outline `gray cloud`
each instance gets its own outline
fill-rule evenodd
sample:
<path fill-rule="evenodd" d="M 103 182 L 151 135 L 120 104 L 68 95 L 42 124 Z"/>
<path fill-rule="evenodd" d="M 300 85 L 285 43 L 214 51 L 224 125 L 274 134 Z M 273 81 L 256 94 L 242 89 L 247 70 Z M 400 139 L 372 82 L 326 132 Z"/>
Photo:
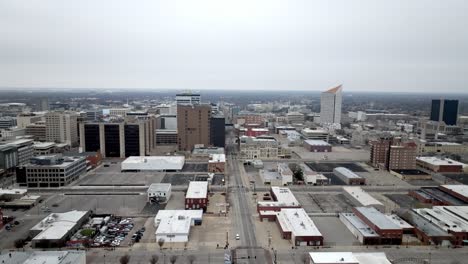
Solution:
<path fill-rule="evenodd" d="M 468 77 L 468 18 L 464 13 L 468 6 L 468 2 L 460 0 L 395 0 L 391 1 L 357 0 L 291 1 L 262 0 L 250 1 L 246 0 L 228 1 L 213 0 L 183 1 L 124 1 L 116 0 L 98 1 L 88 0 L 72 1 L 50 0 L 0 0 L 0 87 L 70 87 L 97 88 L 101 87 L 130 88 L 186 88 L 199 89 L 208 88 L 231 89 L 304 89 L 319 90 L 343 82 L 346 90 L 433 91 L 464 92 Z"/>

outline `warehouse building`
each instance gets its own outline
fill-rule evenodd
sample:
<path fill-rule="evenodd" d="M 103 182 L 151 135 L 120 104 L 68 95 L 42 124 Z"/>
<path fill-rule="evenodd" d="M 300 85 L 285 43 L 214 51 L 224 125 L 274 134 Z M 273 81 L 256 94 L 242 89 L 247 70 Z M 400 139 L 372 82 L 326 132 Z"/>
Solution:
<path fill-rule="evenodd" d="M 284 208 L 277 212 L 276 221 L 280 229 L 281 235 L 283 239 L 289 239 L 293 245 L 298 246 L 323 246 L 323 236 L 313 222 L 304 209 L 300 208 Z"/>
<path fill-rule="evenodd" d="M 468 185 L 442 185 L 438 188 L 441 190 L 461 200 L 466 203 L 468 203 Z"/>
<path fill-rule="evenodd" d="M 169 201 L 171 194 L 171 184 L 169 183 L 154 183 L 149 186 L 149 187 L 147 191 L 147 201 L 151 204 L 155 204 L 166 203 Z"/>
<path fill-rule="evenodd" d="M 257 212 L 259 213 L 260 221 L 263 221 L 263 218 L 273 222 L 276 218 L 275 212 L 279 212 L 281 209 L 288 208 L 301 208 L 301 205 L 290 190 L 289 188 L 282 187 L 272 186 L 270 190 L 270 194 L 273 201 L 257 201 Z"/>
<path fill-rule="evenodd" d="M 353 210 L 354 214 L 375 231 L 380 237 L 380 244 L 394 244 L 399 245 L 402 241 L 403 229 L 392 221 L 387 218 L 384 214 L 380 212 L 376 209 L 372 207 L 354 207 Z"/>
<path fill-rule="evenodd" d="M 345 196 L 353 202 L 356 206 L 363 207 L 373 207 L 380 211 L 381 212 L 385 212 L 385 206 L 379 201 L 366 192 L 360 187 L 353 187 L 349 186 L 347 187 L 343 187 L 343 192 Z"/>
<path fill-rule="evenodd" d="M 208 182 L 200 181 L 191 181 L 188 188 L 185 199 L 185 209 L 202 209 L 204 213 L 205 212 L 206 212 L 208 204 Z"/>
<path fill-rule="evenodd" d="M 452 235 L 436 226 L 433 222 L 425 218 L 412 209 L 402 214 L 402 215 L 410 224 L 414 226 L 416 236 L 425 244 L 430 244 L 446 246 L 452 245 L 451 244 L 454 239 L 453 235 Z"/>
<path fill-rule="evenodd" d="M 448 172 L 459 173 L 463 172 L 463 169 L 465 165 L 464 163 L 459 162 L 446 158 L 440 159 L 442 158 L 432 157 L 417 157 L 416 160 L 416 164 L 421 167 L 435 172 L 443 173 Z"/>
<path fill-rule="evenodd" d="M 329 133 L 327 130 L 319 128 L 315 129 L 305 128 L 301 130 L 301 133 L 305 139 L 310 140 L 322 140 L 326 142 L 330 141 L 329 140 Z"/>
<path fill-rule="evenodd" d="M 379 252 L 361 252 L 357 253 L 353 252 L 313 252 L 309 253 L 311 264 L 391 264 L 391 263 L 386 256 L 385 253 Z"/>
<path fill-rule="evenodd" d="M 311 152 L 332 152 L 332 147 L 330 144 L 323 140 L 304 140 L 304 148 Z"/>
<path fill-rule="evenodd" d="M 376 245 L 380 244 L 380 237 L 370 226 L 365 223 L 353 213 L 340 213 L 339 218 L 341 221 L 355 237 L 358 241 L 364 245 Z"/>
<path fill-rule="evenodd" d="M 464 241 L 468 240 L 468 207 L 464 206 L 435 206 L 431 209 L 427 208 L 418 209 L 414 209 L 414 213 L 415 212 L 427 220 L 435 225 L 440 229 L 445 231 L 453 236 L 452 243 L 456 245 L 462 245 Z"/>
<path fill-rule="evenodd" d="M 77 264 L 86 264 L 86 255 L 85 251 L 79 251 L 73 250 L 75 251 L 13 251 L 6 253 L 0 255 L 0 263 L 13 264 Z"/>
<path fill-rule="evenodd" d="M 365 185 L 365 178 L 361 177 L 355 173 L 348 169 L 344 167 L 338 167 L 334 169 L 333 168 L 333 172 L 335 176 L 336 176 L 346 184 L 349 185 Z"/>
<path fill-rule="evenodd" d="M 77 210 L 63 213 L 52 213 L 30 229 L 29 235 L 32 239 L 31 244 L 32 248 L 39 248 L 60 247 L 64 246 L 67 240 L 88 220 L 90 213 L 89 211 L 75 211 Z"/>
<path fill-rule="evenodd" d="M 124 160 L 121 164 L 121 172 L 129 172 L 152 171 L 181 171 L 185 163 L 185 156 L 131 156 Z"/>
<path fill-rule="evenodd" d="M 156 241 L 162 241 L 172 243 L 188 242 L 190 233 L 191 226 L 200 225 L 202 224 L 203 210 L 159 210 L 155 218 L 154 224 L 156 229 L 155 235 L 156 237 Z"/>

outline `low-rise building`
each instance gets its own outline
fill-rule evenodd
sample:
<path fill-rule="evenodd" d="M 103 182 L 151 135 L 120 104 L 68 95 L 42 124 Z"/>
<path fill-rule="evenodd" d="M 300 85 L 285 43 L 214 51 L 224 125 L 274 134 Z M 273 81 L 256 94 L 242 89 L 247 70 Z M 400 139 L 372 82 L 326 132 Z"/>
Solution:
<path fill-rule="evenodd" d="M 77 210 L 63 213 L 53 213 L 49 215 L 33 227 L 30 230 L 29 236 L 32 238 L 31 245 L 34 248 L 63 247 L 65 243 L 81 226 L 84 223 L 88 220 L 90 213 L 89 211 L 75 211 Z"/>
<path fill-rule="evenodd" d="M 203 210 L 199 209 L 200 210 L 159 210 L 155 218 L 155 224 L 156 230 L 155 234 L 156 238 L 156 241 L 160 241 L 172 243 L 188 242 L 190 233 L 191 226 L 198 225 L 202 225 Z"/>
<path fill-rule="evenodd" d="M 200 146 L 196 145 L 193 150 L 191 156 L 194 159 L 210 160 L 211 155 L 216 154 L 225 154 L 224 148 L 220 147 L 210 147 Z"/>
<path fill-rule="evenodd" d="M 303 164 L 299 164 L 300 168 L 301 168 L 303 173 L 304 181 L 306 184 L 315 185 L 324 185 L 329 183 L 329 179 L 325 176 L 322 174 L 316 172 L 309 168 L 307 165 Z"/>
<path fill-rule="evenodd" d="M 311 152 L 332 152 L 332 146 L 328 143 L 322 140 L 304 140 L 304 148 Z"/>
<path fill-rule="evenodd" d="M 437 153 L 458 154 L 467 153 L 468 151 L 468 147 L 465 145 L 453 142 L 428 142 L 425 140 L 420 140 L 416 142 L 418 147 L 417 149 L 417 153 L 418 155 L 422 155 L 430 153 Z"/>
<path fill-rule="evenodd" d="M 380 244 L 380 237 L 370 226 L 365 223 L 358 217 L 353 213 L 340 213 L 339 218 L 341 221 L 356 238 L 361 244 L 366 245 L 376 245 Z"/>
<path fill-rule="evenodd" d="M 446 158 L 430 157 L 417 157 L 416 160 L 417 165 L 423 168 L 436 172 L 444 173 L 445 172 L 455 172 L 459 173 L 463 172 L 463 169 L 465 165 L 464 163 L 458 162 L 451 159 Z"/>
<path fill-rule="evenodd" d="M 31 188 L 42 187 L 48 188 L 51 187 L 59 187 L 64 186 L 78 179 L 80 175 L 86 172 L 86 159 L 83 157 L 63 157 L 60 155 L 55 155 L 51 156 L 40 156 L 32 158 L 28 164 L 24 165 L 24 179 L 23 179 L 17 175 L 17 180 L 20 186 L 26 186 Z"/>
<path fill-rule="evenodd" d="M 428 208 L 414 209 L 414 213 L 415 212 L 427 220 L 435 225 L 440 229 L 452 235 L 453 235 L 452 243 L 456 245 L 462 245 L 464 241 L 468 240 L 468 207 L 464 206 L 434 206 L 432 209 Z"/>
<path fill-rule="evenodd" d="M 56 153 L 56 143 L 52 142 L 37 142 L 33 144 L 34 150 L 34 154 L 35 156 L 50 155 Z"/>
<path fill-rule="evenodd" d="M 0 254 L 0 262 L 8 264 L 40 264 L 44 263 L 49 264 L 86 264 L 86 255 L 85 251 L 79 251 L 73 250 L 75 251 L 16 251 Z"/>
<path fill-rule="evenodd" d="M 124 160 L 121 164 L 121 172 L 129 172 L 152 171 L 181 171 L 185 163 L 185 156 L 131 156 Z"/>
<path fill-rule="evenodd" d="M 272 186 L 284 186 L 290 184 L 292 184 L 293 180 L 293 174 L 288 165 L 289 164 L 283 163 L 278 163 L 276 168 L 274 169 L 270 169 L 260 170 L 259 173 L 264 183 L 264 184 L 268 184 Z"/>
<path fill-rule="evenodd" d="M 301 205 L 290 190 L 289 188 L 274 186 L 270 188 L 271 201 L 257 201 L 257 211 L 259 214 L 260 220 L 266 219 L 273 222 L 276 218 L 276 214 L 273 212 L 278 212 L 282 209 L 287 208 L 301 208 Z"/>
<path fill-rule="evenodd" d="M 293 245 L 298 246 L 322 246 L 324 240 L 323 236 L 314 223 L 303 208 L 284 208 L 277 212 L 276 221 L 280 229 L 281 235 L 283 239 L 289 239 Z"/>
<path fill-rule="evenodd" d="M 326 130 L 321 128 L 313 129 L 307 128 L 305 128 L 301 130 L 301 133 L 305 139 L 310 140 L 322 140 L 326 142 L 330 141 L 329 140 L 329 132 Z"/>
<path fill-rule="evenodd" d="M 204 213 L 205 212 L 206 212 L 208 204 L 208 182 L 200 181 L 190 181 L 188 189 L 185 198 L 185 209 L 202 209 Z"/>
<path fill-rule="evenodd" d="M 154 203 L 158 204 L 162 203 L 166 203 L 169 201 L 171 194 L 171 184 L 169 183 L 154 183 L 149 186 L 149 187 L 147 191 L 147 202 L 148 202 L 152 204 Z"/>
<path fill-rule="evenodd" d="M 391 174 L 403 180 L 432 180 L 432 176 L 429 174 L 423 171 L 416 169 L 397 169 L 393 170 L 390 170 L 390 174 Z"/>
<path fill-rule="evenodd" d="M 252 128 L 247 128 L 247 131 L 245 132 L 245 136 L 256 137 L 258 137 L 264 135 L 268 135 L 269 133 L 269 129 L 267 128 L 260 128 L 254 127 Z"/>
<path fill-rule="evenodd" d="M 365 185 L 365 178 L 364 178 L 360 176 L 348 169 L 344 167 L 338 167 L 334 169 L 333 170 L 333 174 L 336 176 L 346 184 L 349 185 Z"/>
<path fill-rule="evenodd" d="M 291 156 L 291 151 L 287 146 L 283 146 L 273 137 L 264 136 L 256 138 L 252 137 L 242 136 L 239 141 L 240 147 L 240 154 L 241 158 L 246 159 L 271 159 L 286 158 Z"/>
<path fill-rule="evenodd" d="M 373 197 L 368 193 L 364 191 L 361 187 L 356 187 L 347 186 L 343 187 L 343 192 L 345 196 L 353 202 L 356 206 L 363 207 L 373 207 L 380 211 L 381 212 L 385 212 L 385 206 L 379 201 Z"/>
<path fill-rule="evenodd" d="M 365 223 L 371 227 L 380 237 L 380 243 L 385 244 L 401 244 L 402 240 L 403 233 L 403 229 L 385 216 L 385 215 L 373 207 L 354 207 L 353 210 L 354 214 L 362 220 Z"/>
<path fill-rule="evenodd" d="M 468 203 L 468 185 L 442 185 L 438 188 L 441 190 L 461 200 L 466 203 Z"/>
<path fill-rule="evenodd" d="M 225 170 L 226 158 L 225 154 L 211 154 L 208 163 L 208 172 L 215 173 L 224 173 Z"/>
<path fill-rule="evenodd" d="M 425 244 L 432 244 L 446 246 L 452 245 L 451 244 L 454 239 L 453 235 L 443 230 L 438 227 L 434 223 L 427 219 L 422 216 L 412 209 L 404 213 L 404 217 L 410 224 L 414 226 L 416 236 Z"/>
<path fill-rule="evenodd" d="M 311 264 L 391 264 L 391 263 L 386 256 L 385 253 L 379 252 L 361 252 L 357 253 L 353 252 L 313 252 L 309 253 Z"/>

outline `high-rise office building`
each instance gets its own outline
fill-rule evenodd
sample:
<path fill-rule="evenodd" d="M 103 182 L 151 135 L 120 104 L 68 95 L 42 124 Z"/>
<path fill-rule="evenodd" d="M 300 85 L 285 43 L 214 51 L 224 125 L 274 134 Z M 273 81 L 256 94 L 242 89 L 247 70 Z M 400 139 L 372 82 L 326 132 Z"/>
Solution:
<path fill-rule="evenodd" d="M 80 131 L 80 146 L 84 152 L 95 152 L 99 150 L 103 157 L 118 157 L 123 158 L 131 156 L 149 156 L 156 147 L 156 118 L 153 116 L 149 116 L 141 119 L 135 118 L 128 118 L 125 120 L 106 122 L 88 122 L 80 123 L 79 127 Z"/>
<path fill-rule="evenodd" d="M 201 96 L 202 95 L 189 92 L 186 92 L 182 93 L 176 94 L 176 101 L 177 105 L 187 105 L 194 104 L 192 105 L 200 104 L 201 100 Z"/>
<path fill-rule="evenodd" d="M 322 124 L 329 124 L 327 125 L 336 124 L 340 124 L 341 120 L 342 102 L 342 87 L 341 85 L 334 88 L 330 89 L 326 91 L 321 94 L 320 122 Z"/>
<path fill-rule="evenodd" d="M 441 121 L 445 122 L 446 125 L 451 125 L 449 126 L 455 125 L 457 124 L 458 112 L 458 106 L 459 102 L 460 101 L 456 100 L 455 100 L 433 99 L 432 102 L 431 109 L 430 120 L 439 122 Z"/>
<path fill-rule="evenodd" d="M 62 143 L 66 143 L 73 147 L 77 146 L 78 142 L 78 114 L 74 112 L 50 112 L 45 115 L 46 135 L 46 141 L 53 142 Z"/>
<path fill-rule="evenodd" d="M 211 107 L 208 103 L 207 105 L 202 104 L 184 105 L 182 104 L 177 106 L 177 120 L 178 140 L 178 144 L 179 150 L 186 151 L 191 151 L 196 144 L 202 144 L 206 146 L 210 145 L 211 133 Z"/>
<path fill-rule="evenodd" d="M 211 138 L 210 142 L 212 146 L 221 147 L 225 148 L 225 117 L 223 113 L 221 112 L 215 112 L 217 113 L 212 113 L 211 122 Z"/>

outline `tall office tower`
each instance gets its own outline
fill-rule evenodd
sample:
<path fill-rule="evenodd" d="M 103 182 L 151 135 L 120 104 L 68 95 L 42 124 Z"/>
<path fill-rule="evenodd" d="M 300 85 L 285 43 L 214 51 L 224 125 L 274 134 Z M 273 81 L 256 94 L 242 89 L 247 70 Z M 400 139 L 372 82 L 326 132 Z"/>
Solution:
<path fill-rule="evenodd" d="M 189 92 L 186 92 L 182 93 L 176 94 L 176 101 L 177 105 L 188 105 L 192 104 L 195 105 L 200 104 L 201 100 L 201 96 L 202 95 Z"/>
<path fill-rule="evenodd" d="M 40 101 L 40 105 L 39 107 L 40 111 L 48 111 L 49 109 L 49 103 L 48 98 L 41 98 Z"/>
<path fill-rule="evenodd" d="M 179 150 L 184 151 L 191 151 L 196 144 L 203 144 L 206 146 L 210 145 L 210 137 L 211 123 L 211 107 L 209 104 L 205 105 L 201 104 L 197 105 L 178 105 L 177 110 L 177 118 L 178 140 L 178 144 Z"/>
<path fill-rule="evenodd" d="M 334 88 L 330 89 L 326 91 L 321 94 L 321 102 L 320 119 L 320 123 L 325 125 L 340 124 L 341 120 L 342 102 L 342 87 L 341 85 Z"/>
<path fill-rule="evenodd" d="M 79 124 L 80 134 L 80 146 L 83 151 L 88 152 L 94 152 L 99 151 L 103 157 L 118 157 L 123 158 L 131 156 L 147 156 L 151 155 L 156 146 L 156 118 L 152 115 L 145 118 L 129 118 L 106 122 L 83 122 Z"/>
<path fill-rule="evenodd" d="M 445 122 L 446 125 L 455 125 L 457 124 L 458 112 L 458 108 L 459 102 L 460 101 L 456 100 L 455 100 L 433 99 L 435 100 L 432 100 L 430 120 L 439 122 L 441 121 Z"/>
<path fill-rule="evenodd" d="M 225 117 L 223 113 L 221 112 L 217 112 L 212 114 L 211 121 L 211 133 L 210 131 L 211 137 L 211 145 L 218 147 L 225 147 Z"/>
<path fill-rule="evenodd" d="M 46 135 L 46 141 L 53 142 L 62 143 L 66 143 L 73 147 L 77 146 L 78 142 L 78 114 L 74 112 L 50 112 L 45 115 Z"/>

